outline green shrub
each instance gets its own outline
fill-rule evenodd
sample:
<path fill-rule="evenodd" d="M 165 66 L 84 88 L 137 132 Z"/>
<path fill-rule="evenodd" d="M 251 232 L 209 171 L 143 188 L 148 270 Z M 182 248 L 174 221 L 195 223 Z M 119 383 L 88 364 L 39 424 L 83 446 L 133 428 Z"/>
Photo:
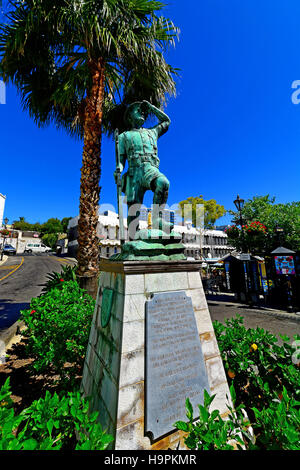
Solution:
<path fill-rule="evenodd" d="M 295 351 L 292 345 L 288 343 L 289 337 L 281 336 L 282 345 L 278 345 L 278 340 L 276 336 L 261 328 L 251 329 L 246 329 L 243 324 L 243 317 L 238 317 L 227 320 L 224 325 L 217 321 L 213 322 L 216 336 L 230 386 L 231 397 L 235 408 L 229 408 L 228 416 L 223 421 L 218 410 L 210 412 L 209 407 L 215 396 L 210 397 L 205 390 L 204 397 L 204 405 L 198 405 L 199 411 L 199 419 L 194 420 L 192 407 L 190 401 L 186 399 L 187 422 L 180 421 L 175 423 L 175 427 L 187 433 L 185 440 L 186 445 L 191 449 L 206 450 L 231 450 L 233 440 L 237 448 L 242 447 L 247 450 L 300 450 L 300 410 L 299 391 L 300 376 L 299 363 L 294 365 L 293 360 Z M 296 334 L 295 339 L 300 338 Z"/>
<path fill-rule="evenodd" d="M 64 281 L 61 288 L 55 288 L 40 297 L 32 299 L 30 309 L 21 311 L 21 320 L 23 320 L 27 328 L 24 332 L 24 336 L 28 338 L 27 347 L 27 352 L 35 358 L 33 366 L 37 372 L 42 372 L 46 371 L 50 368 L 60 374 L 63 379 L 74 379 L 74 371 L 82 368 L 84 355 L 86 351 L 91 321 L 94 309 L 95 303 L 94 299 L 87 294 L 75 281 Z M 71 364 L 73 367 L 63 367 L 67 363 Z"/>
<path fill-rule="evenodd" d="M 55 392 L 53 396 L 47 391 L 45 397 L 33 402 L 30 407 L 22 411 L 17 417 L 14 413 L 13 404 L 10 395 L 9 378 L 4 385 L 0 390 L 0 450 L 102 450 L 106 448 L 113 438 L 103 430 L 97 421 L 98 413 L 88 414 L 89 405 L 88 400 L 82 398 L 79 392 L 58 396 Z"/>
<path fill-rule="evenodd" d="M 255 406 L 252 409 L 255 415 L 255 421 L 253 425 L 256 437 L 256 444 L 254 448 L 265 450 L 300 450 L 300 402 L 289 396 L 285 387 L 283 387 L 281 399 L 274 398 L 270 406 L 259 411 Z"/>
<path fill-rule="evenodd" d="M 282 346 L 277 344 L 278 340 L 276 336 L 261 328 L 251 329 L 246 329 L 243 324 L 243 317 L 239 316 L 226 321 L 224 325 L 216 321 L 213 323 L 224 366 L 228 376 L 229 383 L 233 383 L 237 394 L 238 403 L 244 403 L 248 410 L 254 406 L 259 409 L 270 406 L 274 398 L 274 392 L 277 398 L 282 395 L 283 387 L 285 387 L 290 397 L 299 398 L 300 369 L 292 361 L 294 350 L 287 337 L 281 336 L 283 342 Z"/>
<path fill-rule="evenodd" d="M 173 425 L 178 429 L 186 432 L 185 443 L 188 448 L 195 450 L 232 450 L 233 448 L 249 450 L 300 450 L 300 402 L 289 396 L 284 386 L 281 400 L 277 399 L 274 393 L 270 406 L 259 410 L 255 407 L 251 408 L 255 418 L 252 424 L 248 419 L 244 405 L 236 405 L 236 394 L 232 384 L 230 390 L 234 408 L 228 407 L 229 411 L 226 419 L 222 419 L 218 410 L 208 411 L 215 395 L 211 396 L 205 391 L 204 396 L 204 405 L 198 405 L 199 411 L 199 418 L 195 420 L 192 406 L 188 398 L 186 402 L 186 414 L 188 422 L 178 421 Z"/>
<path fill-rule="evenodd" d="M 232 450 L 235 448 L 242 449 L 245 443 L 241 436 L 245 436 L 245 442 L 251 442 L 251 434 L 247 431 L 250 424 L 242 411 L 244 405 L 239 405 L 234 411 L 230 407 L 228 415 L 224 420 L 220 415 L 219 410 L 214 410 L 210 413 L 210 406 L 216 395 L 210 396 L 206 390 L 204 390 L 204 405 L 198 405 L 199 413 L 199 418 L 195 420 L 193 409 L 189 399 L 186 400 L 186 415 L 189 421 L 177 421 L 174 425 L 176 428 L 188 434 L 185 439 L 185 443 L 189 449 L 198 450 Z M 231 392 L 234 397 L 234 391 L 231 387 Z"/>
<path fill-rule="evenodd" d="M 54 272 L 47 274 L 48 280 L 44 285 L 43 289 L 42 290 L 42 296 L 45 292 L 46 293 L 55 288 L 62 288 L 64 282 L 67 281 L 77 281 L 76 274 L 77 266 L 72 266 L 68 265 L 64 266 L 63 265 L 61 272 Z"/>

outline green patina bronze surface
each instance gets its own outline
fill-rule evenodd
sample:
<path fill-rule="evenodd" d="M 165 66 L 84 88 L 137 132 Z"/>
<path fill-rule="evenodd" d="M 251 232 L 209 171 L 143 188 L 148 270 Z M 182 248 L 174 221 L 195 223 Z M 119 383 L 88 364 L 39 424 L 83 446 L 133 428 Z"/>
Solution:
<path fill-rule="evenodd" d="M 184 246 L 181 242 L 181 235 L 174 232 L 171 232 L 169 236 L 161 230 L 153 230 L 150 229 L 146 230 L 141 230 L 136 233 L 136 239 L 123 244 L 121 253 L 114 255 L 109 259 L 114 260 L 134 260 L 138 259 L 143 260 L 181 260 L 186 259 L 184 252 Z"/>
<path fill-rule="evenodd" d="M 123 171 L 127 160 L 128 168 L 121 181 L 121 188 L 127 199 L 128 209 L 127 221 L 129 229 L 129 237 L 130 241 L 122 245 L 122 250 L 120 254 L 111 256 L 111 260 L 130 259 L 186 259 L 183 253 L 184 247 L 180 242 L 181 236 L 172 232 L 168 236 L 174 225 L 163 219 L 161 213 L 167 201 L 170 183 L 164 174 L 160 172 L 157 148 L 157 140 L 168 130 L 171 120 L 165 113 L 146 101 L 132 103 L 127 109 L 124 118 L 130 129 L 119 135 L 117 148 L 118 156 L 117 160 L 119 163 L 115 172 L 116 183 L 120 185 L 120 175 Z M 139 219 L 139 208 L 143 202 L 146 190 L 153 190 L 153 202 L 152 225 L 157 230 L 137 230 L 133 235 L 130 230 L 131 224 L 138 226 L 136 219 Z M 154 114 L 158 119 L 159 123 L 151 128 L 142 128 L 148 114 Z M 130 209 L 134 206 L 134 215 Z"/>

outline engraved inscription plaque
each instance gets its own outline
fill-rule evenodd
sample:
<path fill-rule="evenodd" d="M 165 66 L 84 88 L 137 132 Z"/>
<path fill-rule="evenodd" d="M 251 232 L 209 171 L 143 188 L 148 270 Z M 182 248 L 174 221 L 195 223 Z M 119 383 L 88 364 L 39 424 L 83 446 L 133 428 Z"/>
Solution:
<path fill-rule="evenodd" d="M 209 385 L 191 298 L 187 297 L 185 291 L 154 294 L 153 299 L 146 302 L 146 364 L 145 385 L 146 395 L 145 432 L 151 434 L 154 440 L 174 430 L 173 424 L 179 420 L 186 420 L 185 405 L 186 398 L 190 399 L 195 411 L 195 418 L 197 414 L 197 404 L 203 404 L 203 394 L 205 388 L 209 393 Z"/>

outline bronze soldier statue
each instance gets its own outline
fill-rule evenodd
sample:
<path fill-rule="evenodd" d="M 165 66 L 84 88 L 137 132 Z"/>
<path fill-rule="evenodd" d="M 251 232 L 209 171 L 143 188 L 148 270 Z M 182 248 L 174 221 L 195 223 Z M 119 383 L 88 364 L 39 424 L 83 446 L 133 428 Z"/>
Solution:
<path fill-rule="evenodd" d="M 130 130 L 124 132 L 119 135 L 118 144 L 119 164 L 115 172 L 115 179 L 123 171 L 127 159 L 128 165 L 128 169 L 122 178 L 122 191 L 127 196 L 129 238 L 134 239 L 134 233 L 130 232 L 130 224 L 139 217 L 139 209 L 143 201 L 146 190 L 153 190 L 153 209 L 152 226 L 160 230 L 168 231 L 172 229 L 173 225 L 162 218 L 162 211 L 167 201 L 169 186 L 169 182 L 165 175 L 159 171 L 159 159 L 157 153 L 157 140 L 168 130 L 171 120 L 165 113 L 154 106 L 147 101 L 142 102 L 135 102 L 128 106 L 124 118 Z M 142 128 L 145 121 L 145 116 L 152 113 L 158 118 L 159 123 L 151 128 Z M 135 206 L 133 215 L 132 213 L 133 206 Z"/>

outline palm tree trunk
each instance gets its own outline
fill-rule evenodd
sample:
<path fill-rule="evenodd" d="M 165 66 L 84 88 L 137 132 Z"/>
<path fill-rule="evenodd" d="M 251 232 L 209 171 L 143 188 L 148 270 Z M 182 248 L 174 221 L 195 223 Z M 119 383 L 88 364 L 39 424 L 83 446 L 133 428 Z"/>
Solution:
<path fill-rule="evenodd" d="M 92 86 L 86 100 L 86 104 L 84 118 L 84 141 L 81 173 L 80 194 L 79 219 L 78 224 L 78 278 L 81 286 L 85 288 L 95 299 L 97 290 L 97 282 L 99 270 L 99 241 L 97 235 L 98 211 L 99 203 L 101 167 L 102 114 L 103 107 L 104 91 L 105 66 L 103 59 L 89 63 L 92 76 Z"/>

